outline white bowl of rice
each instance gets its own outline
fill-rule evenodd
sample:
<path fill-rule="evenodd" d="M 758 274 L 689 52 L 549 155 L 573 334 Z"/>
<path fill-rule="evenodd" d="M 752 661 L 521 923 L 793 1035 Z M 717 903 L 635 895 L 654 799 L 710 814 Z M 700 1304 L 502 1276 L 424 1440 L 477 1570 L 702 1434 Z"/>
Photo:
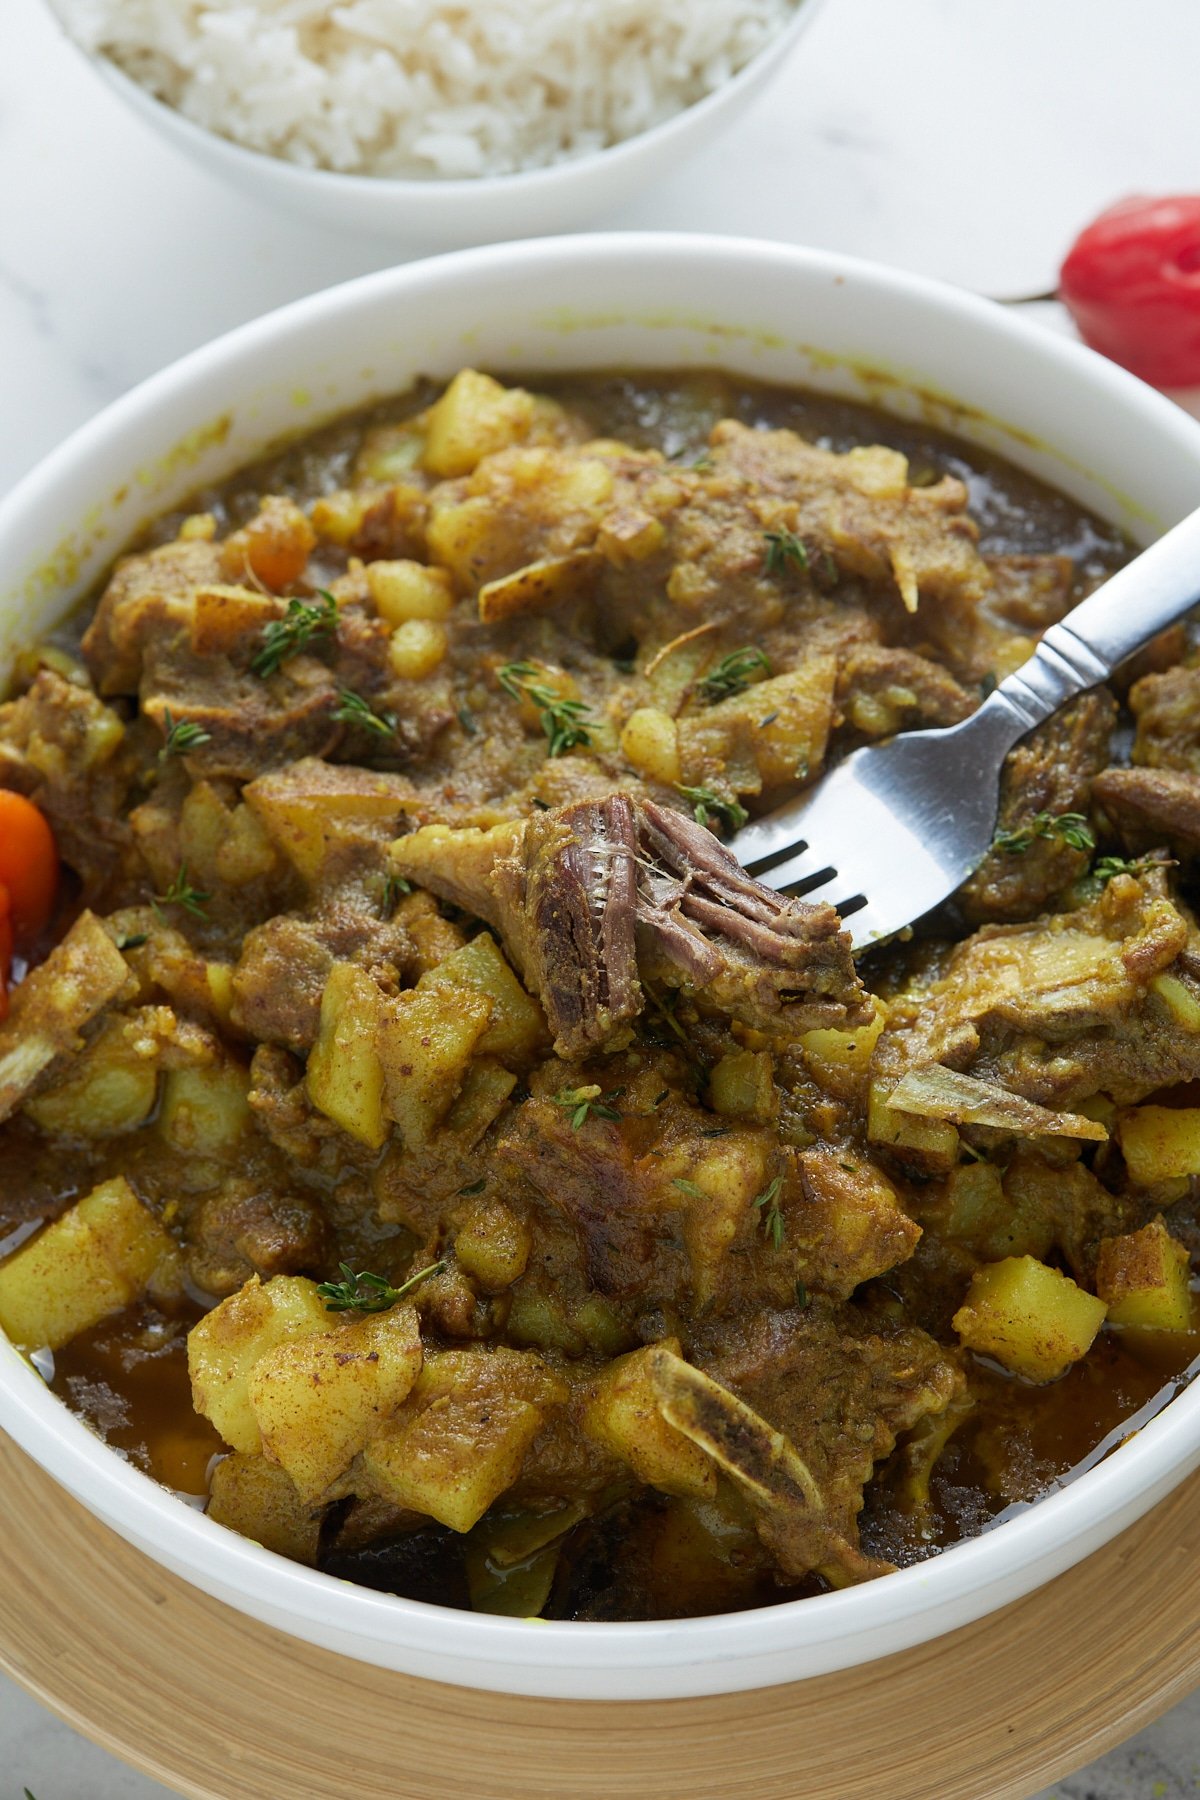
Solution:
<path fill-rule="evenodd" d="M 263 200 L 338 225 L 403 237 L 421 247 L 456 246 L 565 229 L 620 203 L 735 118 L 784 60 L 824 0 L 344 0 L 50 0 L 68 35 L 131 108 L 194 159 Z"/>

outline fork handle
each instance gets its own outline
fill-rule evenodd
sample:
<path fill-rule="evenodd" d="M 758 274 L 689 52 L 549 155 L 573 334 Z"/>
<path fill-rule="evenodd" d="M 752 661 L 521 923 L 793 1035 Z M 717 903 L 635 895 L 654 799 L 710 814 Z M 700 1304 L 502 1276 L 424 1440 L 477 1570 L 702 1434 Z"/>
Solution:
<path fill-rule="evenodd" d="M 1053 714 L 1068 700 L 1106 680 L 1119 665 L 1163 629 L 1181 619 L 1200 599 L 1200 510 L 1189 515 L 1045 632 L 1033 656 L 997 686 L 988 703 L 1011 714 L 1021 724 L 1021 735 Z"/>

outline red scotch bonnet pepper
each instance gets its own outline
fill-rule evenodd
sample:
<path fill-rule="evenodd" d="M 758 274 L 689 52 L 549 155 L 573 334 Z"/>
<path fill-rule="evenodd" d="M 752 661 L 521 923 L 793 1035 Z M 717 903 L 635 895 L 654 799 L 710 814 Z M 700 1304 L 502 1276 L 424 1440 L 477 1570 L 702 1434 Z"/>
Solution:
<path fill-rule="evenodd" d="M 57 890 L 59 865 L 53 834 L 42 813 L 28 800 L 14 792 L 0 788 L 0 1020 L 8 1014 L 8 983 L 15 948 L 29 946 L 51 919 Z"/>
<path fill-rule="evenodd" d="M 1087 343 L 1156 387 L 1200 386 L 1200 196 L 1129 197 L 1108 209 L 1082 231 L 1070 248 L 1060 272 L 1059 294 Z"/>

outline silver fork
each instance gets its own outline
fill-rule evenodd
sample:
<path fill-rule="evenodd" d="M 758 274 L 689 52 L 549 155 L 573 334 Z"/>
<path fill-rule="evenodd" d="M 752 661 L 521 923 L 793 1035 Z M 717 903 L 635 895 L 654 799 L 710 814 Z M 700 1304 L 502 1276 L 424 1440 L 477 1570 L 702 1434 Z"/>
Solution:
<path fill-rule="evenodd" d="M 856 950 L 892 935 L 950 896 L 981 863 L 995 836 L 1000 769 L 1009 749 L 1069 700 L 1106 680 L 1121 663 L 1200 601 L 1200 510 L 1170 530 L 1045 633 L 1034 655 L 999 685 L 968 720 L 948 728 L 907 733 L 851 753 L 812 790 L 738 831 L 728 845 L 749 873 L 768 887 L 832 901 L 844 918 Z"/>

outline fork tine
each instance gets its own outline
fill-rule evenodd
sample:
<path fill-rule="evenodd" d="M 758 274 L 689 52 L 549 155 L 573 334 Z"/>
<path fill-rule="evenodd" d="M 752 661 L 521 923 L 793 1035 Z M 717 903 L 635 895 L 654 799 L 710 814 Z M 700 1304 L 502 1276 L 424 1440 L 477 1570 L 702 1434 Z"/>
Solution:
<path fill-rule="evenodd" d="M 836 870 L 819 854 L 806 846 L 797 853 L 756 874 L 755 878 L 765 886 L 778 891 L 786 889 L 793 891 L 802 883 L 805 890 L 823 885 L 836 876 Z"/>

